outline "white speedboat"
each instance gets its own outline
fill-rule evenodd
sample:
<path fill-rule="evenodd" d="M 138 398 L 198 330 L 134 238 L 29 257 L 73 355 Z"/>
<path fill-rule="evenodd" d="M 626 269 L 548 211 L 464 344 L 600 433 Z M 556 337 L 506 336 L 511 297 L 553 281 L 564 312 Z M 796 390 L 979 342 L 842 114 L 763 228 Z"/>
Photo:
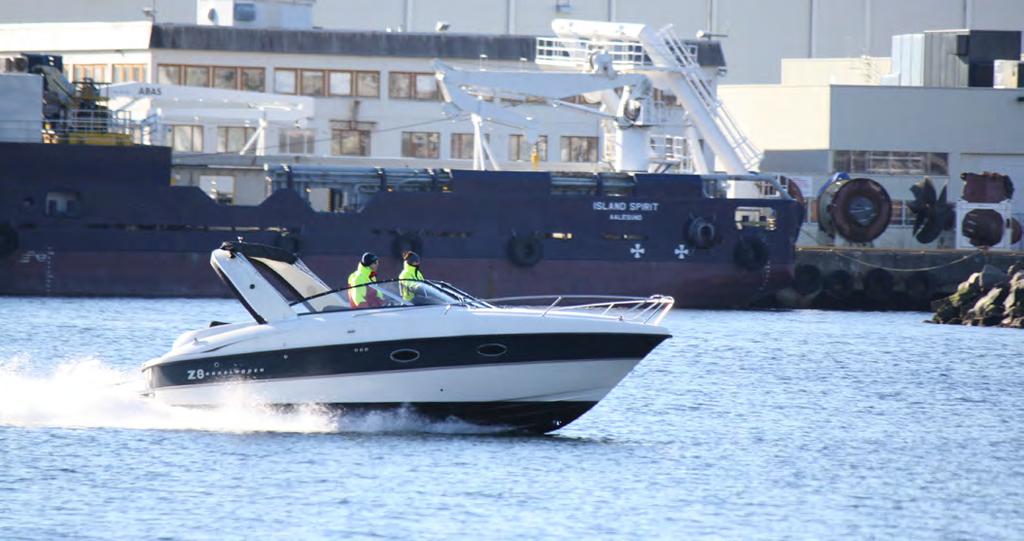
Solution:
<path fill-rule="evenodd" d="M 397 280 L 332 290 L 293 254 L 271 246 L 231 241 L 211 253 L 211 265 L 255 320 L 230 324 L 219 323 L 181 335 L 168 353 L 143 365 L 149 396 L 172 405 L 217 406 L 243 398 L 256 404 L 286 407 L 313 404 L 345 410 L 408 408 L 428 418 L 445 419 L 453 417 L 474 424 L 499 425 L 514 430 L 544 433 L 561 428 L 589 410 L 625 377 L 635 365 L 671 334 L 659 323 L 674 303 L 671 297 L 622 298 L 564 307 L 562 298 L 541 308 L 509 307 L 479 300 L 444 282 Z M 367 301 L 353 308 L 352 299 Z"/>

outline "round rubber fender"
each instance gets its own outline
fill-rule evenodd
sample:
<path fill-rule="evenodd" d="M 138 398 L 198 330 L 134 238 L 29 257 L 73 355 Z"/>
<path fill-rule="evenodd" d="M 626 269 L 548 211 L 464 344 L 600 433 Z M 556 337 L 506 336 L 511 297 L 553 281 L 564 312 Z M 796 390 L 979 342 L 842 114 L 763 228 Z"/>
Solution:
<path fill-rule="evenodd" d="M 973 246 L 992 246 L 999 243 L 1004 234 L 1004 229 L 1002 216 L 994 210 L 988 209 L 976 209 L 970 211 L 965 215 L 961 225 L 963 235 L 969 239 Z"/>
<path fill-rule="evenodd" d="M 869 271 L 864 275 L 862 280 L 865 293 L 868 298 L 876 302 L 884 302 L 890 300 L 894 286 L 894 279 L 892 274 L 888 270 L 877 268 Z"/>
<path fill-rule="evenodd" d="M 15 252 L 19 246 L 19 237 L 18 232 L 13 226 L 8 223 L 0 223 L 0 257 L 5 257 Z"/>
<path fill-rule="evenodd" d="M 813 265 L 801 264 L 796 267 L 794 274 L 793 287 L 795 291 L 801 295 L 809 295 L 819 291 L 822 287 L 822 274 L 819 268 Z"/>
<path fill-rule="evenodd" d="M 423 240 L 416 232 L 404 232 L 397 235 L 394 239 L 391 246 L 393 255 L 397 258 L 402 258 L 405 253 L 411 251 L 423 256 Z"/>
<path fill-rule="evenodd" d="M 853 288 L 853 279 L 849 272 L 841 270 L 837 270 L 828 274 L 824 280 L 823 285 L 823 291 L 832 298 L 839 300 L 843 300 L 851 295 Z"/>
<path fill-rule="evenodd" d="M 740 238 L 734 249 L 734 261 L 740 268 L 751 271 L 761 270 L 768 263 L 769 255 L 767 244 L 761 238 L 748 236 Z"/>
<path fill-rule="evenodd" d="M 1011 244 L 1016 244 L 1020 242 L 1022 238 L 1022 227 L 1020 221 L 1016 218 L 1012 218 L 1011 221 Z"/>
<path fill-rule="evenodd" d="M 507 243 L 507 254 L 509 258 L 514 264 L 524 267 L 530 267 L 535 265 L 543 259 L 543 245 L 539 238 L 533 237 L 524 237 L 512 236 Z"/>
<path fill-rule="evenodd" d="M 700 217 L 696 217 L 690 221 L 687 231 L 687 238 L 692 246 L 701 249 L 706 249 L 712 247 L 718 240 L 718 235 L 715 225 L 709 220 Z"/>
<path fill-rule="evenodd" d="M 930 301 L 934 291 L 934 281 L 931 275 L 928 271 L 918 271 L 909 275 L 904 281 L 904 289 L 908 297 L 915 301 Z"/>
<path fill-rule="evenodd" d="M 837 233 L 851 242 L 869 242 L 880 236 L 889 225 L 892 210 L 890 197 L 885 189 L 876 181 L 866 178 L 857 178 L 847 181 L 839 181 L 842 183 L 835 192 L 828 210 Z"/>
<path fill-rule="evenodd" d="M 297 254 L 301 248 L 301 238 L 296 233 L 288 232 L 282 232 L 273 240 L 273 245 L 294 254 Z"/>

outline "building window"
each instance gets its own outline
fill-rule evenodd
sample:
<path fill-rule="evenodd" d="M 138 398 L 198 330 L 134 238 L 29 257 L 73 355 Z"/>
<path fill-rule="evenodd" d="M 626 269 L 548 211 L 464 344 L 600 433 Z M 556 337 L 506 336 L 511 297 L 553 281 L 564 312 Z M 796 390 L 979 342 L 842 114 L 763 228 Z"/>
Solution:
<path fill-rule="evenodd" d="M 248 141 L 252 138 L 256 131 L 256 127 L 249 127 L 239 126 L 237 127 L 217 127 L 218 135 L 217 152 L 221 153 L 230 152 L 240 152 L 245 146 Z"/>
<path fill-rule="evenodd" d="M 199 181 L 199 187 L 210 197 L 218 203 L 223 204 L 232 204 L 234 200 L 235 182 L 234 176 L 225 176 L 201 175 Z"/>
<path fill-rule="evenodd" d="M 89 79 L 95 82 L 106 82 L 106 64 L 76 64 L 73 68 L 73 81 L 82 81 Z"/>
<path fill-rule="evenodd" d="M 296 70 L 290 69 L 274 69 L 274 75 L 275 79 L 274 84 L 274 92 L 282 94 L 295 94 L 297 89 L 296 86 Z"/>
<path fill-rule="evenodd" d="M 325 76 L 323 71 L 317 70 L 301 70 L 300 75 L 300 94 L 310 96 L 323 96 L 325 93 Z"/>
<path fill-rule="evenodd" d="M 675 96 L 671 92 L 658 89 L 654 89 L 653 94 L 653 100 L 657 103 L 665 105 L 670 106 L 676 105 L 677 101 Z"/>
<path fill-rule="evenodd" d="M 233 90 L 238 88 L 238 68 L 232 67 L 212 67 L 213 72 L 212 85 L 214 88 L 225 89 L 231 89 Z"/>
<path fill-rule="evenodd" d="M 292 129 L 290 130 L 281 130 L 279 133 L 279 152 L 283 154 L 313 154 L 315 151 L 315 130 L 307 129 Z"/>
<path fill-rule="evenodd" d="M 334 155 L 351 156 L 370 156 L 370 145 L 371 123 L 343 123 L 336 126 L 332 131 L 332 140 L 331 153 Z"/>
<path fill-rule="evenodd" d="M 430 73 L 420 73 L 390 72 L 389 77 L 389 98 L 398 99 L 406 99 L 430 101 L 435 101 L 439 99 L 439 94 L 436 77 Z"/>
<path fill-rule="evenodd" d="M 352 96 L 352 73 L 347 71 L 330 71 L 328 77 L 328 94 L 334 96 Z"/>
<path fill-rule="evenodd" d="M 265 92 L 265 69 L 261 68 L 251 68 L 243 67 L 239 69 L 240 73 L 240 89 L 246 91 Z"/>
<path fill-rule="evenodd" d="M 207 66 L 184 66 L 185 86 L 206 87 L 210 87 L 210 68 Z"/>
<path fill-rule="evenodd" d="M 440 155 L 440 134 L 437 132 L 402 132 L 402 157 L 438 159 Z"/>
<path fill-rule="evenodd" d="M 163 84 L 178 85 L 182 84 L 182 66 L 178 65 L 159 65 L 157 72 L 157 84 Z"/>
<path fill-rule="evenodd" d="M 112 67 L 112 82 L 116 83 L 137 82 L 142 83 L 146 82 L 146 68 L 145 64 L 114 64 Z"/>
<path fill-rule="evenodd" d="M 566 162 L 598 162 L 598 137 L 574 136 L 563 136 L 560 138 L 561 152 L 561 161 Z"/>
<path fill-rule="evenodd" d="M 948 153 L 909 152 L 895 151 L 852 151 L 838 150 L 833 152 L 833 170 L 854 173 L 893 175 L 914 175 L 929 174 L 943 176 L 948 176 Z"/>
<path fill-rule="evenodd" d="M 473 159 L 474 135 L 471 133 L 453 133 L 451 139 L 451 153 L 453 159 Z M 484 134 L 485 141 L 490 141 L 489 134 Z"/>
<path fill-rule="evenodd" d="M 509 150 L 508 155 L 510 161 L 531 161 L 531 149 L 525 135 L 517 134 L 509 135 Z M 537 145 L 538 156 L 540 161 L 547 161 L 547 136 L 538 136 Z"/>
<path fill-rule="evenodd" d="M 363 71 L 355 72 L 356 87 L 355 90 L 355 95 L 362 97 L 371 97 L 375 98 L 379 97 L 379 72 Z"/>
<path fill-rule="evenodd" d="M 203 127 L 199 125 L 174 125 L 172 128 L 172 146 L 173 150 L 183 152 L 203 152 Z"/>

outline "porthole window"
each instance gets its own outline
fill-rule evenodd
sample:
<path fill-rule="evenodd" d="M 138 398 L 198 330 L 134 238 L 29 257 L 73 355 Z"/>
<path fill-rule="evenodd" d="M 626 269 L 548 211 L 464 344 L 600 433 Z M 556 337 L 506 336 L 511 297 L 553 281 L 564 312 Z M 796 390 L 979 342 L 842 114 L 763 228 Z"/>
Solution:
<path fill-rule="evenodd" d="M 407 363 L 415 361 L 420 357 L 420 353 L 416 350 L 412 349 L 400 349 L 393 351 L 390 355 L 390 359 L 393 361 L 403 363 Z"/>
<path fill-rule="evenodd" d="M 508 348 L 504 345 L 496 343 L 489 344 L 485 344 L 481 345 L 477 348 L 478 354 L 488 357 L 495 357 L 503 355 L 508 352 Z"/>

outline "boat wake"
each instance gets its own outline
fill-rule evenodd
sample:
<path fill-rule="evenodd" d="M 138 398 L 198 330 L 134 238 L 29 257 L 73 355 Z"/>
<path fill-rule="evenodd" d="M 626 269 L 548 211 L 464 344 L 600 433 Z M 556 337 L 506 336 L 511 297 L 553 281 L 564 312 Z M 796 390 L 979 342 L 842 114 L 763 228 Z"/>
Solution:
<path fill-rule="evenodd" d="M 119 370 L 93 358 L 62 362 L 47 372 L 40 372 L 27 357 L 16 357 L 5 361 L 0 359 L 0 426 L 139 429 L 154 430 L 189 430 L 243 433 L 252 432 L 319 433 L 421 433 L 464 434 L 495 433 L 496 427 L 481 427 L 456 420 L 434 421 L 423 418 L 408 410 L 351 413 L 332 411 L 312 406 L 283 411 L 252 404 L 252 397 L 237 389 L 223 407 L 200 409 L 175 407 L 142 397 L 144 382 L 139 373 Z"/>

